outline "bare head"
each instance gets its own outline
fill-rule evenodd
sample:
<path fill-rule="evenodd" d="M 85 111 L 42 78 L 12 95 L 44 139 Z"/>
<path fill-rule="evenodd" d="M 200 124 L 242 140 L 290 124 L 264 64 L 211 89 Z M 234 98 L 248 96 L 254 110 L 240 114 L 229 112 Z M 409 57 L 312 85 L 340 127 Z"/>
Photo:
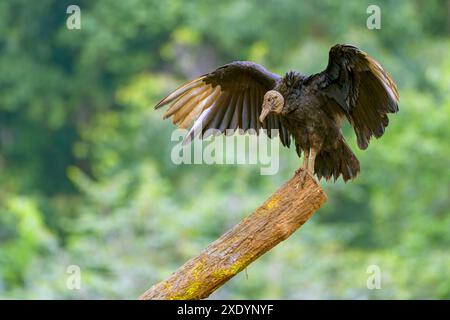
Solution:
<path fill-rule="evenodd" d="M 276 114 L 280 114 L 282 110 L 284 105 L 284 99 L 282 95 L 278 91 L 274 90 L 269 90 L 264 96 L 264 98 L 262 106 L 262 111 L 259 118 L 260 122 L 263 122 L 267 115 L 272 112 Z"/>

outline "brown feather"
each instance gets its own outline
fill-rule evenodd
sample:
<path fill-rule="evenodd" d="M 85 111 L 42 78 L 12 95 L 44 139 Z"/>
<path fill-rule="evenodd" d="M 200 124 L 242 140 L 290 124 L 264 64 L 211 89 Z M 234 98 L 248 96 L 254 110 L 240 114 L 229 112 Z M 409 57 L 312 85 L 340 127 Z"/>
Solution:
<path fill-rule="evenodd" d="M 199 100 L 197 104 L 193 107 L 189 114 L 185 117 L 183 121 L 179 126 L 181 128 L 187 128 L 192 122 L 193 121 L 198 118 L 198 117 L 204 109 L 208 102 L 212 100 L 211 96 L 214 97 L 210 94 L 214 91 L 210 85 L 209 87 Z"/>
<path fill-rule="evenodd" d="M 207 88 L 203 88 L 205 89 L 201 92 L 194 92 L 190 93 L 191 98 L 184 103 L 173 115 L 173 121 L 176 125 L 177 124 L 183 120 L 192 110 L 200 99 L 202 98 L 207 90 Z"/>
<path fill-rule="evenodd" d="M 155 107 L 155 109 L 157 109 L 173 101 L 178 98 L 182 95 L 189 90 L 199 86 L 201 86 L 205 84 L 201 81 L 206 77 L 204 76 L 197 78 L 181 86 L 175 90 L 170 94 L 159 102 Z"/>

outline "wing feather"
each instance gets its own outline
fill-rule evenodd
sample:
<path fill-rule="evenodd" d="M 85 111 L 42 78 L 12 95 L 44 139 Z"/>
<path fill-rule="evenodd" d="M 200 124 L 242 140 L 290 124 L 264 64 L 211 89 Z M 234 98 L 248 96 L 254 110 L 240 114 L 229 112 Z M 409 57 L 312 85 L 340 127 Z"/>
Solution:
<path fill-rule="evenodd" d="M 186 92 L 191 89 L 205 84 L 201 81 L 204 80 L 205 75 L 201 77 L 197 78 L 183 85 L 178 88 L 173 92 L 159 102 L 155 107 L 155 109 L 156 109 L 164 105 L 172 102 Z"/>
<path fill-rule="evenodd" d="M 338 106 L 341 110 L 333 110 L 338 113 L 344 113 L 353 127 L 356 134 L 359 148 L 363 149 L 367 147 L 372 136 L 378 138 L 382 136 L 389 122 L 387 114 L 398 112 L 399 93 L 396 84 L 380 64 L 366 53 L 351 45 L 337 45 L 331 48 L 329 55 L 329 62 L 326 70 L 319 74 L 319 90 L 325 97 L 334 101 L 330 101 L 323 107 L 327 110 L 332 110 Z"/>
<path fill-rule="evenodd" d="M 164 119 L 171 117 L 174 124 L 182 128 L 187 128 L 193 124 L 183 142 L 187 143 L 197 136 L 206 138 L 205 132 L 209 129 L 216 129 L 222 133 L 229 129 L 236 130 L 241 129 L 245 132 L 252 128 L 259 131 L 260 127 L 266 129 L 279 129 L 283 145 L 289 145 L 289 134 L 286 128 L 282 126 L 280 119 L 277 115 L 271 115 L 261 124 L 259 120 L 263 98 L 266 92 L 275 88 L 281 79 L 278 75 L 270 72 L 260 65 L 246 61 L 237 61 L 221 67 L 210 73 L 199 77 L 180 86 L 157 104 L 155 108 L 159 108 L 165 105 L 170 106 L 163 116 Z"/>

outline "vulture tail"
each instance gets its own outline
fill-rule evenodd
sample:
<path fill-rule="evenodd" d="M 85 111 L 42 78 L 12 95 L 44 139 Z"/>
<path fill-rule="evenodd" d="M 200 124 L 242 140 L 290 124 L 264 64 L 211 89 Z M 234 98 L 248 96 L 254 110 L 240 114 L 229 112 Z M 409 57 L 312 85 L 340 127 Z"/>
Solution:
<path fill-rule="evenodd" d="M 316 156 L 315 165 L 315 172 L 319 179 L 324 178 L 329 181 L 332 177 L 336 181 L 341 174 L 344 182 L 356 178 L 360 170 L 360 164 L 358 160 L 347 144 L 344 139 L 340 139 L 335 150 L 323 150 Z"/>

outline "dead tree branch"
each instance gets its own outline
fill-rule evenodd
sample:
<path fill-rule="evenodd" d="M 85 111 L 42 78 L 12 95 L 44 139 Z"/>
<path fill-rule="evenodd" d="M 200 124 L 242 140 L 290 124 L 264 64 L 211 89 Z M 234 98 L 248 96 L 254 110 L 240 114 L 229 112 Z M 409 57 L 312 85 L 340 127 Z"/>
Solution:
<path fill-rule="evenodd" d="M 207 297 L 218 288 L 262 255 L 287 238 L 310 218 L 315 211 L 326 201 L 326 194 L 311 176 L 307 175 L 303 187 L 300 184 L 300 173 L 297 173 L 271 196 L 249 216 L 243 220 L 202 251 L 198 256 L 191 259 L 182 266 L 167 279 L 153 286 L 138 298 L 145 300 L 150 299 L 202 299 Z"/>

